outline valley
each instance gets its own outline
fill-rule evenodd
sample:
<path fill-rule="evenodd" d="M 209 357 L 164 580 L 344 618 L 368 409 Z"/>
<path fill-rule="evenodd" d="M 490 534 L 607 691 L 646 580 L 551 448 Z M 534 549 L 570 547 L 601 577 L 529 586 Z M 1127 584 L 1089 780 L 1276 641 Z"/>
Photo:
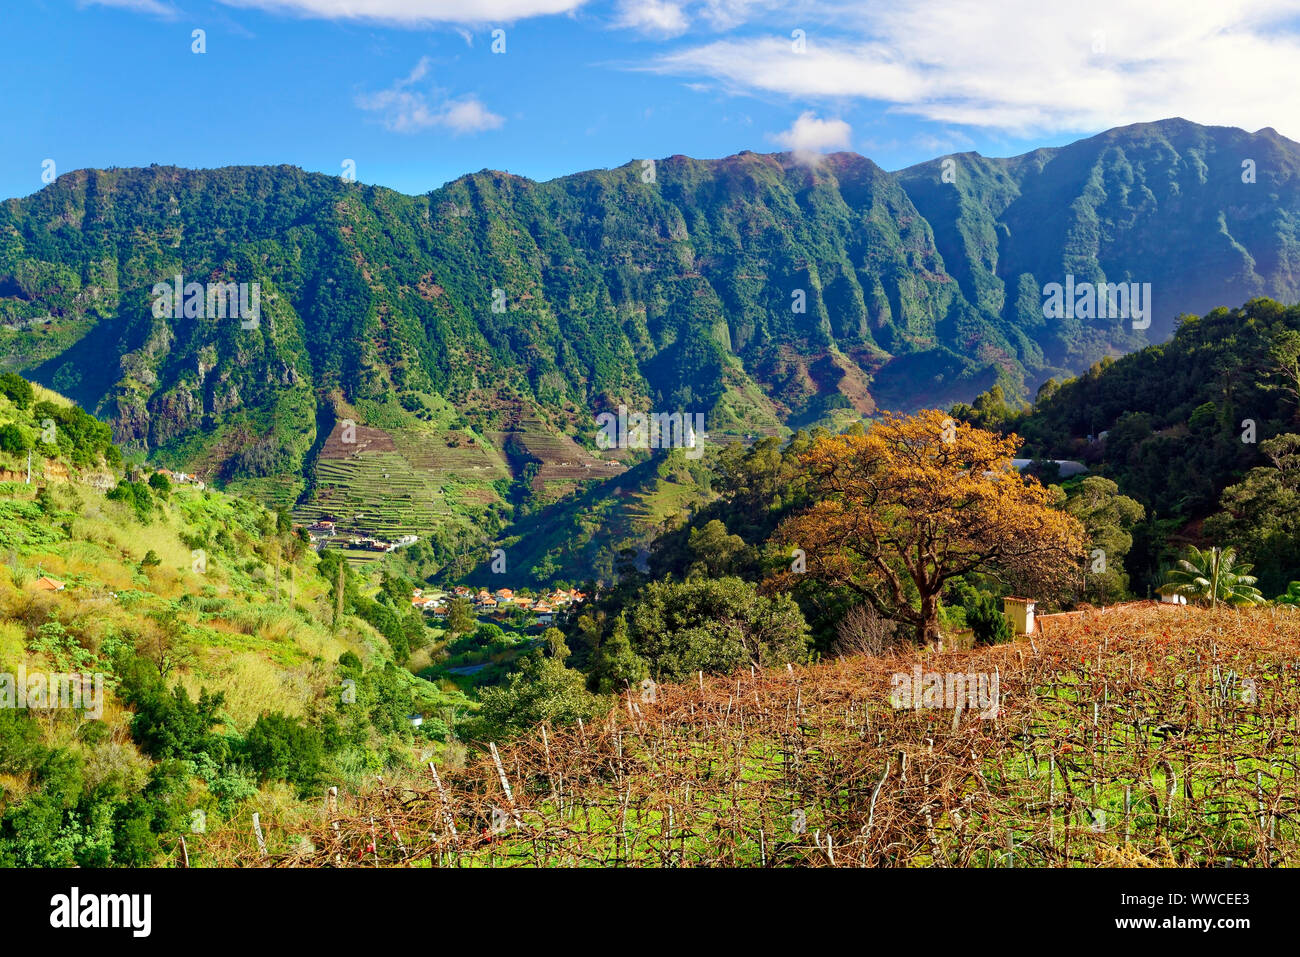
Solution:
<path fill-rule="evenodd" d="M 1010 401 L 1028 400 L 1042 383 L 1169 336 L 1178 316 L 1265 295 L 1291 302 L 1300 295 L 1300 146 L 1267 129 L 1254 133 L 1173 119 L 1122 127 L 1061 147 L 1003 159 L 963 153 L 889 173 L 862 156 L 836 152 L 810 165 L 787 153 L 657 160 L 653 182 L 642 182 L 639 163 L 542 182 L 485 170 L 416 197 L 281 166 L 69 172 L 32 197 L 0 204 L 0 338 L 6 367 L 64 392 L 109 421 L 127 453 L 188 471 L 311 521 L 332 517 L 360 535 L 428 534 L 444 526 L 489 545 L 534 537 L 534 522 L 597 488 L 630 490 L 618 477 L 647 457 L 637 450 L 599 450 L 596 416 L 619 409 L 701 415 L 714 442 L 750 441 L 818 426 L 840 429 L 888 410 L 947 407 L 998 386 Z M 259 327 L 206 315 L 156 316 L 151 290 L 180 276 L 212 278 L 211 288 L 258 281 L 262 291 Z M 1138 288 L 1141 317 L 1077 305 L 1072 290 Z M 582 578 L 590 569 L 553 549 L 541 566 Z M 138 233 L 166 236 L 183 223 L 174 243 L 136 245 Z M 336 435 L 345 419 L 360 432 L 355 448 Z M 223 197 L 210 216 L 202 196 Z"/>
<path fill-rule="evenodd" d="M 388 924 L 430 935 L 504 909 L 475 947 L 531 946 L 560 921 L 591 939 L 661 939 L 681 914 L 734 950 L 738 927 L 807 946 L 809 919 L 880 912 L 888 924 L 930 930 L 938 910 L 990 904 L 1004 916 L 957 938 L 1002 946 L 1062 939 L 1091 949 L 1144 930 L 1191 931 L 1231 948 L 1288 925 L 1287 875 L 1300 869 L 1300 237 L 1300 7 L 1275 0 L 1092 4 L 1084 11 L 1017 0 L 817 0 L 32 0 L 5 5 L 0 163 L 0 870 L 15 949 L 88 944 L 372 950 Z M 611 890 L 639 879 L 687 894 L 645 920 Z M 754 914 L 732 905 L 739 882 L 767 895 Z"/>

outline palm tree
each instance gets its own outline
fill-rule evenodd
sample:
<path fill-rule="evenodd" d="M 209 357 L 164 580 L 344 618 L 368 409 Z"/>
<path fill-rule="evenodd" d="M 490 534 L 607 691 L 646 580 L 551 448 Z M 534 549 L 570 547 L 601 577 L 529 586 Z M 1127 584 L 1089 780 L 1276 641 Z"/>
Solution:
<path fill-rule="evenodd" d="M 1206 602 L 1213 608 L 1220 602 L 1236 606 L 1267 604 L 1266 600 L 1255 586 L 1257 579 L 1249 573 L 1253 566 L 1248 564 L 1237 565 L 1235 548 L 1220 549 L 1214 546 L 1204 551 L 1190 545 L 1187 556 L 1176 563 L 1178 567 L 1169 571 L 1165 585 L 1159 590 L 1165 594 L 1181 594 L 1190 600 Z"/>

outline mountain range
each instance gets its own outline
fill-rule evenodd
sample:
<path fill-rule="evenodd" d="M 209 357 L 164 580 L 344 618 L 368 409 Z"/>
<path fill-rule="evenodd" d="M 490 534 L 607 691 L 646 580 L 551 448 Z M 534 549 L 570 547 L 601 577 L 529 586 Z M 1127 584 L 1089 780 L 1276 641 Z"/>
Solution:
<path fill-rule="evenodd" d="M 1041 383 L 1169 337 L 1177 317 L 1266 295 L 1287 303 L 1300 299 L 1300 145 L 1267 128 L 1254 133 L 1174 119 L 1119 128 L 1064 146 L 1002 159 L 961 152 L 891 173 L 852 152 L 807 158 L 747 152 L 715 161 L 672 156 L 540 182 L 485 169 L 417 197 L 286 166 L 190 170 L 162 166 L 69 172 L 32 196 L 0 202 L 0 335 L 5 367 L 62 392 L 109 422 L 123 447 L 255 492 L 267 500 L 331 510 L 348 478 L 321 476 L 321 461 L 358 463 L 358 451 L 329 442 L 351 421 L 374 431 L 383 482 L 396 482 L 392 469 L 421 475 L 408 492 L 431 516 L 499 506 L 512 478 L 569 488 L 621 456 L 595 450 L 596 415 L 619 407 L 705 414 L 710 435 L 746 436 L 966 400 L 996 383 L 1011 397 L 1030 397 Z M 1066 283 L 1150 283 L 1151 327 L 1118 318 L 1045 318 L 1045 288 Z M 232 316 L 159 314 L 160 284 L 256 284 L 261 291 L 258 322 Z"/>

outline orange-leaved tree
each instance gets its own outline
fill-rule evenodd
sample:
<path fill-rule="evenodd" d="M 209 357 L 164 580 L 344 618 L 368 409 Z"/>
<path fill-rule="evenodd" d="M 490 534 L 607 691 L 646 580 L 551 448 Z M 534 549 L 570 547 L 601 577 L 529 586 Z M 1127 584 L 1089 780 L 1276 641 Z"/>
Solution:
<path fill-rule="evenodd" d="M 1084 550 L 1084 530 L 1075 518 L 1050 506 L 1052 495 L 1037 479 L 1020 476 L 1010 461 L 1020 441 L 956 422 L 940 411 L 927 410 L 905 418 L 888 414 L 864 433 L 819 438 L 801 458 L 814 504 L 780 523 L 774 538 L 785 547 L 802 549 L 803 566 L 781 576 L 789 586 L 801 570 L 823 583 L 850 588 L 882 614 L 913 626 L 918 640 L 929 644 L 938 640 L 939 599 L 946 582 L 971 571 L 1010 576 L 1020 583 L 1050 585 L 1076 573 Z"/>

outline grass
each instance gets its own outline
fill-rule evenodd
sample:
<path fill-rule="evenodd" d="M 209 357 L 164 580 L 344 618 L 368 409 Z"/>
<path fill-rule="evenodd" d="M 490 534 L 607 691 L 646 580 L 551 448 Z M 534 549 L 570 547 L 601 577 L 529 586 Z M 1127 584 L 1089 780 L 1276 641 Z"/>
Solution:
<path fill-rule="evenodd" d="M 132 635 L 147 646 L 164 619 L 179 627 L 173 657 L 183 665 L 174 675 L 194 693 L 201 687 L 226 693 L 228 717 L 241 729 L 269 709 L 298 715 L 324 691 L 324 675 L 345 649 L 372 660 L 383 643 L 367 625 L 354 621 L 338 636 L 318 623 L 327 586 L 309 571 L 316 557 L 308 551 L 300 559 L 295 581 L 295 607 L 287 606 L 287 563 L 276 601 L 272 570 L 257 556 L 259 506 L 187 487 L 174 487 L 165 508 L 147 525 L 140 524 L 133 510 L 88 487 L 70 484 L 52 487 L 61 513 L 52 518 L 24 506 L 36 494 L 32 487 L 14 484 L 0 490 L 0 506 L 23 506 L 9 509 L 13 532 L 22 533 L 66 525 L 54 535 L 16 534 L 8 563 L 0 566 L 0 660 L 11 666 L 36 660 L 27 649 L 40 624 L 56 619 L 75 634 L 81 645 L 97 655 L 113 636 Z M 228 547 L 207 542 L 205 571 L 196 571 L 194 550 L 181 536 L 211 536 L 220 530 L 230 538 Z M 34 592 L 29 584 L 41 573 L 66 582 L 64 592 Z M 148 552 L 159 556 L 157 566 L 141 565 Z"/>

